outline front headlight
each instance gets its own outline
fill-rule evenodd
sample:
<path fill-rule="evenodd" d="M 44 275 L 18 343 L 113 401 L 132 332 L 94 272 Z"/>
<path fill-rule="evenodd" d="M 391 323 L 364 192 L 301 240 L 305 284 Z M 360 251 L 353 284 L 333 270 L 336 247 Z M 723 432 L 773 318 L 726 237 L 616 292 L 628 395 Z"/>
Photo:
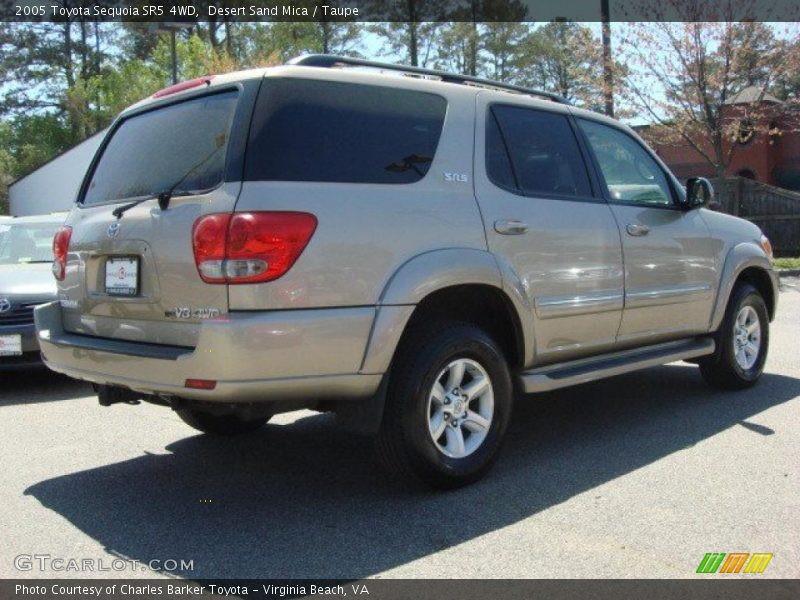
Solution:
<path fill-rule="evenodd" d="M 762 248 L 768 256 L 771 262 L 773 258 L 773 249 L 770 241 L 766 236 L 762 234 L 760 240 L 760 244 Z"/>

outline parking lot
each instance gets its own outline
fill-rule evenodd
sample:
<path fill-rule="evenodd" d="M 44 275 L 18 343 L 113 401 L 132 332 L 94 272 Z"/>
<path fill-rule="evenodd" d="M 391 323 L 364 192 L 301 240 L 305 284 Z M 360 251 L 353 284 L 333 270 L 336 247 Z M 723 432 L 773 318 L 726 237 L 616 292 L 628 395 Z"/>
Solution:
<path fill-rule="evenodd" d="M 0 375 L 0 433 L 2 437 L 0 577 L 151 577 L 149 567 L 120 566 L 114 559 L 130 559 L 154 566 L 191 561 L 190 567 L 169 574 L 192 578 L 297 577 L 539 578 L 544 577 L 690 578 L 706 552 L 767 552 L 775 555 L 762 577 L 799 577 L 800 567 L 800 283 L 785 279 L 765 374 L 758 387 L 739 393 L 714 392 L 704 384 L 695 366 L 680 363 L 518 401 L 507 444 L 493 472 L 477 485 L 447 494 L 410 490 L 392 480 L 373 460 L 371 441 L 337 431 L 331 416 L 305 412 L 279 416 L 258 433 L 231 440 L 198 436 L 167 409 L 148 405 L 99 407 L 89 386 L 45 372 Z M 70 570 L 60 559 L 88 560 L 96 572 Z M 20 555 L 51 557 L 20 561 Z"/>

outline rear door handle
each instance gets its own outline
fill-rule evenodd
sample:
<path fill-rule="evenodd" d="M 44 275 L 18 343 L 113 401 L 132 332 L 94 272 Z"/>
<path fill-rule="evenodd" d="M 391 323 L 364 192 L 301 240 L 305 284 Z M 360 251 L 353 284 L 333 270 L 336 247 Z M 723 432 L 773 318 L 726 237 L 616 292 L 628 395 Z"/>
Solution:
<path fill-rule="evenodd" d="M 520 235 L 526 233 L 528 230 L 528 224 L 517 220 L 499 220 L 494 222 L 494 228 L 497 233 L 504 235 Z"/>
<path fill-rule="evenodd" d="M 636 223 L 629 223 L 626 227 L 627 233 L 632 236 L 643 236 L 648 234 L 651 229 L 647 226 L 642 224 Z"/>

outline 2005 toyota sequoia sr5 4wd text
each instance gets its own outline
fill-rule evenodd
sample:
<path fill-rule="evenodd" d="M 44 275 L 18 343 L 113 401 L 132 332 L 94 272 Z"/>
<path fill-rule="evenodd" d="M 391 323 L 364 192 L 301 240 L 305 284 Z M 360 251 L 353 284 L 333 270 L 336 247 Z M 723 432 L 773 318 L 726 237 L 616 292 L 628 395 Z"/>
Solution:
<path fill-rule="evenodd" d="M 769 241 L 754 224 L 707 209 L 713 193 L 706 179 L 690 179 L 685 189 L 631 129 L 609 118 L 577 108 L 550 94 L 457 75 L 328 56 L 309 56 L 285 66 L 203 78 L 168 88 L 126 110 L 113 124 L 87 174 L 74 209 L 53 242 L 60 299 L 34 311 L 43 355 L 51 369 L 95 383 L 101 404 L 144 400 L 170 406 L 190 425 L 209 434 L 233 434 L 257 429 L 276 413 L 305 408 L 333 411 L 350 430 L 374 434 L 379 455 L 393 471 L 445 489 L 474 481 L 489 469 L 507 429 L 515 391 L 537 393 L 678 360 L 695 361 L 710 384 L 731 390 L 753 385 L 762 373 L 778 294 Z"/>

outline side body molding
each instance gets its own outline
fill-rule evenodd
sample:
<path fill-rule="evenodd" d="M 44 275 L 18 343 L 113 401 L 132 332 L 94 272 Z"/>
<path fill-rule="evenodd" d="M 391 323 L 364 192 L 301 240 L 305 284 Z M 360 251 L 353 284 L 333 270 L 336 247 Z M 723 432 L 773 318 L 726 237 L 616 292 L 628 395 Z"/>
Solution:
<path fill-rule="evenodd" d="M 768 273 L 773 286 L 773 296 L 777 304 L 778 292 L 778 281 L 770 261 L 766 254 L 755 242 L 743 242 L 734 246 L 727 254 L 722 271 L 719 285 L 710 323 L 710 331 L 716 331 L 721 324 L 735 281 L 744 270 L 751 267 L 757 267 Z"/>
<path fill-rule="evenodd" d="M 486 251 L 466 248 L 451 248 L 427 252 L 416 256 L 400 266 L 385 286 L 378 301 L 377 312 L 360 372 L 364 374 L 386 373 L 403 331 L 417 304 L 433 292 L 453 286 L 474 284 L 487 285 L 505 292 L 501 271 L 493 255 Z M 518 304 L 510 294 L 505 293 L 517 311 L 520 321 L 525 325 L 531 317 L 520 311 Z M 526 335 L 525 344 L 527 355 L 530 340 Z"/>

